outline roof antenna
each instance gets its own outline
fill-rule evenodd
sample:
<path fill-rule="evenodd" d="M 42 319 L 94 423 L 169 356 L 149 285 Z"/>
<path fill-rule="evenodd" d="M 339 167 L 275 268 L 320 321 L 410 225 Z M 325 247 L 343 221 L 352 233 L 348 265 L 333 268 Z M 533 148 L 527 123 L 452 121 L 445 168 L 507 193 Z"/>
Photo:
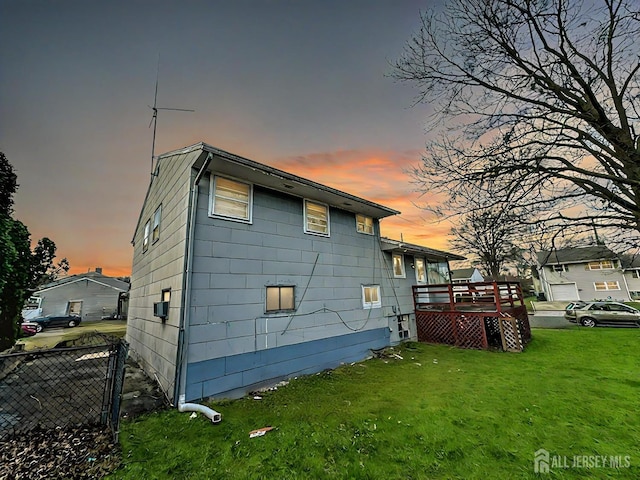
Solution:
<path fill-rule="evenodd" d="M 151 177 L 155 176 L 154 170 L 155 150 L 156 131 L 157 125 L 158 110 L 166 110 L 188 112 L 193 112 L 196 110 L 190 109 L 171 108 L 163 107 L 157 107 L 157 100 L 158 86 L 159 72 L 160 56 L 158 53 L 157 71 L 155 87 L 154 102 L 153 106 L 147 105 L 153 110 L 152 118 L 150 122 L 149 129 L 153 123 L 152 151 L 151 154 Z"/>

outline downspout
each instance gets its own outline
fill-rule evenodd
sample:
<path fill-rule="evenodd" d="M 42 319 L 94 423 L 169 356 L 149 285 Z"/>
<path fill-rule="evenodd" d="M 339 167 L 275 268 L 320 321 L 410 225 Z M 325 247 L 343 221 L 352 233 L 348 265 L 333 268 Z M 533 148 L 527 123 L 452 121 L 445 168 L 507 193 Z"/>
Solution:
<path fill-rule="evenodd" d="M 185 360 L 188 341 L 188 329 L 189 325 L 188 318 L 190 309 L 192 272 L 193 259 L 192 257 L 199 190 L 199 184 L 203 177 L 213 158 L 213 154 L 209 152 L 203 164 L 190 187 L 190 193 L 186 231 L 187 231 L 183 280 L 182 303 L 183 307 L 180 322 L 177 353 L 174 403 L 177 399 L 178 408 L 179 412 L 193 411 L 202 413 L 216 423 L 221 421 L 221 414 L 205 406 L 192 403 L 185 403 L 187 362 Z"/>

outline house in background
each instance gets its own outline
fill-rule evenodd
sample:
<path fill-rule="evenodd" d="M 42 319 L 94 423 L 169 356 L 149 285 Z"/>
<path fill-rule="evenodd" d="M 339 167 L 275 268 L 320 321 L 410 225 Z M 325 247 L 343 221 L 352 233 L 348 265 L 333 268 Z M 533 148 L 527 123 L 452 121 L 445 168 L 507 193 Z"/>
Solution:
<path fill-rule="evenodd" d="M 462 257 L 380 237 L 379 220 L 398 213 L 398 211 L 201 143 L 159 156 L 132 241 L 134 248 L 127 338 L 133 355 L 150 374 L 155 374 L 164 390 L 176 403 L 211 397 L 236 397 L 260 386 L 301 374 L 311 373 L 368 357 L 370 352 L 416 336 L 411 284 L 449 277 L 448 260 Z"/>
<path fill-rule="evenodd" d="M 632 256 L 626 255 L 621 257 L 624 279 L 626 286 L 628 290 L 630 299 L 636 301 L 640 301 L 640 256 Z"/>
<path fill-rule="evenodd" d="M 590 246 L 567 248 L 541 252 L 537 253 L 539 276 L 542 288 L 548 301 L 571 301 L 576 300 L 591 301 L 595 299 L 609 299 L 629 302 L 630 298 L 621 260 L 619 256 L 604 245 L 594 245 Z"/>
<path fill-rule="evenodd" d="M 468 283 L 483 282 L 484 278 L 478 269 L 474 267 L 468 267 L 470 268 L 457 269 L 451 270 L 451 279 L 452 283 Z"/>
<path fill-rule="evenodd" d="M 35 308 L 38 316 L 59 315 L 74 315 L 81 316 L 83 320 L 99 320 L 105 317 L 126 318 L 129 284 L 118 279 L 103 275 L 101 269 L 97 267 L 96 271 L 64 277 L 42 286 L 32 294 L 22 314 L 28 318 L 32 316 Z"/>

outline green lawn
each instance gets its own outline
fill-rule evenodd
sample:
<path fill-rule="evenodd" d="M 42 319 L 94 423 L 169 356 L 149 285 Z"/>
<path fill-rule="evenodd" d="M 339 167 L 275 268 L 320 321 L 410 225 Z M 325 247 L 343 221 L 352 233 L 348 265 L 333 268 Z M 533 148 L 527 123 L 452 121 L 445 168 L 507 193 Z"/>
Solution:
<path fill-rule="evenodd" d="M 463 350 L 442 346 L 407 343 L 394 351 L 404 358 L 376 359 L 297 380 L 256 400 L 250 398 L 213 404 L 223 415 L 223 421 L 215 426 L 202 416 L 190 420 L 190 414 L 175 410 L 152 414 L 121 425 L 123 465 L 111 478 L 150 479 L 215 479 L 219 478 L 312 479 L 318 478 L 391 479 L 453 478 L 468 479 L 565 478 L 640 478 L 640 329 L 576 328 L 564 330 L 534 330 L 534 339 L 523 354 Z M 542 448 L 573 463 L 573 456 L 630 456 L 630 468 L 552 468 L 551 474 L 534 474 L 534 452 Z M 249 439 L 249 431 L 266 426 L 276 427 L 262 437 Z"/>

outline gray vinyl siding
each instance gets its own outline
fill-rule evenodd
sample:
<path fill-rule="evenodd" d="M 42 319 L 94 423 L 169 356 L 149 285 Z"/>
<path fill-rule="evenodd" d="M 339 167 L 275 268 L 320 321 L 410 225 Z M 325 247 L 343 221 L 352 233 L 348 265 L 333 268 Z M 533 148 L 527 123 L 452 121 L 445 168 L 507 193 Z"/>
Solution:
<path fill-rule="evenodd" d="M 605 299 L 610 296 L 614 300 L 628 301 L 629 297 L 621 268 L 617 268 L 605 270 L 590 270 L 587 263 L 574 263 L 572 264 L 567 264 L 568 271 L 564 272 L 551 272 L 549 266 L 544 266 L 544 274 L 547 284 L 554 284 L 575 283 L 578 291 L 579 299 L 585 301 L 591 301 L 595 299 Z M 621 290 L 599 291 L 595 290 L 594 282 L 606 282 L 609 281 L 617 281 Z"/>
<path fill-rule="evenodd" d="M 303 199 L 266 189 L 256 185 L 253 192 L 253 224 L 208 217 L 208 191 L 204 187 L 200 191 L 196 223 L 188 357 L 190 363 L 344 335 L 356 330 L 361 331 L 390 326 L 386 305 L 395 304 L 395 299 L 376 236 L 357 233 L 353 213 L 330 207 L 330 238 L 304 233 Z M 294 285 L 296 316 L 290 317 L 286 314 L 265 314 L 266 285 Z M 362 284 L 380 284 L 383 308 L 367 310 L 362 307 Z M 309 314 L 326 307 L 327 311 Z"/>
<path fill-rule="evenodd" d="M 140 223 L 135 235 L 127 334 L 134 357 L 141 362 L 147 371 L 156 375 L 165 391 L 171 396 L 174 388 L 179 325 L 181 309 L 184 262 L 190 183 L 193 173 L 191 167 L 200 151 L 160 158 L 159 175 L 154 178 L 142 211 Z M 150 219 L 153 224 L 153 213 L 162 204 L 162 214 L 159 239 L 152 244 L 151 233 L 147 252 L 142 251 L 145 223 Z M 161 301 L 161 291 L 171 288 L 171 299 L 168 318 L 164 321 L 153 315 L 153 303 Z"/>
<path fill-rule="evenodd" d="M 83 321 L 92 320 L 99 320 L 105 315 L 110 315 L 117 311 L 119 293 L 127 289 L 119 290 L 100 284 L 90 280 L 79 280 L 67 285 L 62 285 L 35 294 L 43 299 L 41 304 L 43 316 L 52 315 L 66 315 L 68 311 L 69 302 L 82 301 L 81 317 Z"/>

